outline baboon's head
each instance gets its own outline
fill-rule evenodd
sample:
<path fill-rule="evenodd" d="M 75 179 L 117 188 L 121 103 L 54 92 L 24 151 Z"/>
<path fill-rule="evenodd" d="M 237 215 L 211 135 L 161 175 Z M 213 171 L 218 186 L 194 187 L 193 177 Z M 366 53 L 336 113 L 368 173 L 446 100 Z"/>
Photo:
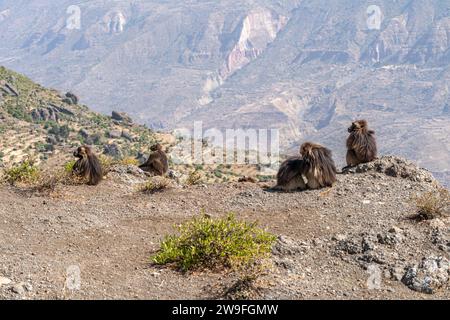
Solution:
<path fill-rule="evenodd" d="M 158 143 L 154 145 L 152 146 L 151 146 L 150 150 L 153 152 L 160 151 L 162 150 L 162 146 Z"/>
<path fill-rule="evenodd" d="M 80 158 L 80 159 L 88 157 L 88 156 L 91 152 L 90 148 L 87 146 L 81 146 L 74 151 L 73 155 L 78 158 Z"/>
<path fill-rule="evenodd" d="M 302 156 L 304 158 L 312 156 L 312 151 L 314 148 L 321 147 L 315 144 L 310 142 L 305 142 L 307 143 L 303 143 L 300 149 L 300 153 Z"/>
<path fill-rule="evenodd" d="M 365 120 L 359 120 L 354 122 L 353 122 L 351 126 L 348 128 L 348 132 L 350 133 L 364 129 L 368 128 L 367 127 L 367 121 Z"/>

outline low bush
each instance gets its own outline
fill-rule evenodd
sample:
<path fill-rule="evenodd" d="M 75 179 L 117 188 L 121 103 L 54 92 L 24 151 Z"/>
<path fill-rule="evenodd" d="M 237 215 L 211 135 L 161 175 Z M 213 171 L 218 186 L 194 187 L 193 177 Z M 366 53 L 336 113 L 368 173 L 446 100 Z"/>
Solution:
<path fill-rule="evenodd" d="M 262 261 L 269 257 L 276 238 L 275 236 L 257 227 L 256 223 L 249 223 L 237 220 L 234 214 L 230 214 L 224 218 L 216 219 L 204 215 L 187 222 L 178 227 L 179 234 L 167 236 L 162 242 L 160 251 L 153 258 L 153 262 L 158 265 L 163 265 L 170 264 L 182 271 L 186 271 L 203 268 L 215 269 L 218 268 L 230 268 L 233 270 L 250 270 L 256 264 L 260 265 Z"/>
<path fill-rule="evenodd" d="M 447 189 L 443 188 L 439 188 L 438 190 L 425 193 L 415 197 L 413 197 L 413 200 L 417 209 L 417 214 L 413 217 L 418 220 L 429 220 L 441 217 L 448 213 L 448 209 L 450 208 L 450 193 Z"/>
<path fill-rule="evenodd" d="M 15 165 L 10 168 L 5 170 L 4 175 L 4 180 L 11 184 L 24 183 L 31 183 L 35 182 L 39 179 L 40 175 L 40 170 L 35 166 L 34 161 L 27 159 L 19 164 Z"/>
<path fill-rule="evenodd" d="M 140 191 L 146 193 L 153 193 L 161 191 L 166 189 L 170 186 L 171 182 L 169 179 L 162 177 L 153 177 L 150 179 L 144 184 L 140 187 Z"/>

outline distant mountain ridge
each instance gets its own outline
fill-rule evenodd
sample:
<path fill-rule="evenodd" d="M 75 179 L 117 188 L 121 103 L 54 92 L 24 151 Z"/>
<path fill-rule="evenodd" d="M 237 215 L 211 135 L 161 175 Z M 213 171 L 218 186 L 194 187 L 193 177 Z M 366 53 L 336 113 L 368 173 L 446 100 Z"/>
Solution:
<path fill-rule="evenodd" d="M 168 1 L 136 1 L 86 2 L 78 4 L 81 15 L 80 30 L 67 28 L 68 10 L 72 1 L 18 1 L 2 0 L 0 4 L 0 27 L 6 31 L 1 34 L 0 63 L 19 71 L 46 85 L 79 93 L 96 110 L 109 113 L 113 109 L 129 112 L 138 121 L 158 129 L 170 129 L 192 125 L 194 121 L 203 120 L 205 127 L 230 128 L 280 128 L 284 150 L 295 150 L 301 141 L 309 139 L 326 144 L 335 151 L 336 159 L 344 159 L 345 129 L 354 118 L 367 118 L 377 132 L 382 154 L 395 154 L 409 158 L 430 169 L 448 183 L 450 168 L 449 68 L 450 60 L 450 5 L 447 1 L 391 0 L 363 1 L 340 0 L 288 1 L 242 1 L 238 8 L 230 1 L 185 1 L 181 4 Z"/>

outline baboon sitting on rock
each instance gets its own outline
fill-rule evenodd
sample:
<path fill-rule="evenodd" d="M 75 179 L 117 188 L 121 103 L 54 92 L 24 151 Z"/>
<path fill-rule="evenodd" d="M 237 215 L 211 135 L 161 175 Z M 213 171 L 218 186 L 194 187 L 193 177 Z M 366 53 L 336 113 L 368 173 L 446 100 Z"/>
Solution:
<path fill-rule="evenodd" d="M 355 166 L 359 164 L 374 161 L 377 157 L 377 145 L 375 137 L 375 133 L 373 130 L 369 130 L 367 120 L 360 120 L 352 123 L 351 127 L 348 128 L 349 136 L 346 143 L 347 147 L 347 156 L 346 154 L 347 167 L 346 168 Z"/>
<path fill-rule="evenodd" d="M 163 176 L 167 174 L 169 167 L 168 157 L 167 157 L 166 153 L 162 150 L 162 146 L 159 144 L 154 144 L 150 149 L 152 152 L 149 157 L 147 161 L 143 164 L 138 167 L 144 171 L 149 172 L 157 176 Z"/>

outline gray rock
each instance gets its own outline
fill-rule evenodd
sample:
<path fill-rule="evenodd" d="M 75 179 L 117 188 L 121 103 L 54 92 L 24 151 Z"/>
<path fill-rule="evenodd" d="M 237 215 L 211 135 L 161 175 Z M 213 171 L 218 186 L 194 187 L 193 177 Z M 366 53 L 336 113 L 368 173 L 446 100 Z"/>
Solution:
<path fill-rule="evenodd" d="M 136 166 L 130 165 L 114 165 L 110 170 L 110 172 L 112 172 L 124 175 L 125 174 L 129 174 L 140 177 L 144 177 L 145 179 L 145 174 L 143 170 L 142 170 Z"/>
<path fill-rule="evenodd" d="M 18 97 L 19 95 L 19 93 L 17 89 L 11 84 L 3 80 L 0 80 L 0 92 L 3 92 L 8 95 Z"/>
<path fill-rule="evenodd" d="M 103 152 L 103 154 L 110 156 L 114 158 L 118 158 L 121 157 L 122 153 L 120 148 L 117 144 L 113 143 L 111 144 L 104 145 Z"/>
<path fill-rule="evenodd" d="M 134 139 L 130 132 L 126 130 L 123 130 L 121 134 L 121 138 L 122 137 L 127 140 L 131 141 L 135 140 Z"/>
<path fill-rule="evenodd" d="M 423 258 L 419 264 L 408 268 L 401 281 L 412 290 L 424 293 L 431 294 L 435 293 L 440 288 L 448 284 L 450 273 L 449 261 L 444 257 L 434 257 L 432 256 L 427 258 Z"/>
<path fill-rule="evenodd" d="M 359 254 L 363 252 L 360 241 L 352 239 L 343 239 L 345 240 L 340 240 L 335 248 L 336 253 L 337 252 L 342 252 L 353 255 L 355 254 Z"/>
<path fill-rule="evenodd" d="M 58 142 L 57 138 L 53 135 L 49 135 L 48 137 L 47 135 L 46 141 L 48 144 L 53 145 L 57 145 L 58 143 Z"/>
<path fill-rule="evenodd" d="M 441 227 L 442 226 L 437 226 L 432 229 L 431 233 L 431 237 L 432 243 L 436 245 L 441 250 L 446 252 L 450 252 L 450 228 L 449 228 L 445 226 Z"/>
<path fill-rule="evenodd" d="M 113 139 L 117 139 L 122 137 L 122 132 L 121 132 L 117 130 L 111 130 L 109 131 L 108 132 L 108 136 Z"/>
<path fill-rule="evenodd" d="M 434 182 L 435 180 L 432 174 L 426 170 L 419 167 L 412 162 L 398 157 L 390 156 L 384 156 L 374 161 L 369 163 L 361 164 L 355 167 L 349 168 L 344 170 L 343 173 L 363 173 L 373 171 L 385 174 L 389 176 L 402 178 L 417 182 Z"/>
<path fill-rule="evenodd" d="M 377 235 L 378 241 L 380 244 L 389 245 L 393 246 L 403 242 L 404 239 L 403 230 L 397 227 L 393 227 L 386 233 L 381 233 Z"/>
<path fill-rule="evenodd" d="M 302 252 L 302 249 L 294 240 L 284 236 L 280 236 L 277 241 L 273 248 L 273 253 L 276 255 L 295 255 Z"/>
<path fill-rule="evenodd" d="M 31 112 L 31 116 L 34 121 L 53 121 L 57 122 L 60 119 L 58 110 L 50 106 L 46 107 L 40 107 L 32 110 Z"/>
<path fill-rule="evenodd" d="M 85 139 L 86 139 L 90 136 L 89 132 L 85 129 L 80 129 L 79 132 L 80 136 Z"/>
<path fill-rule="evenodd" d="M 122 112 L 112 111 L 112 119 L 121 122 L 131 123 L 133 122 L 131 117 L 127 114 L 124 112 Z"/>
<path fill-rule="evenodd" d="M 78 97 L 74 94 L 70 92 L 68 92 L 65 94 L 65 98 L 63 99 L 63 103 L 64 102 L 70 105 L 77 105 L 79 101 Z"/>
<path fill-rule="evenodd" d="M 21 295 L 25 294 L 25 290 L 24 283 L 19 283 L 11 287 L 11 291 L 16 294 Z"/>

